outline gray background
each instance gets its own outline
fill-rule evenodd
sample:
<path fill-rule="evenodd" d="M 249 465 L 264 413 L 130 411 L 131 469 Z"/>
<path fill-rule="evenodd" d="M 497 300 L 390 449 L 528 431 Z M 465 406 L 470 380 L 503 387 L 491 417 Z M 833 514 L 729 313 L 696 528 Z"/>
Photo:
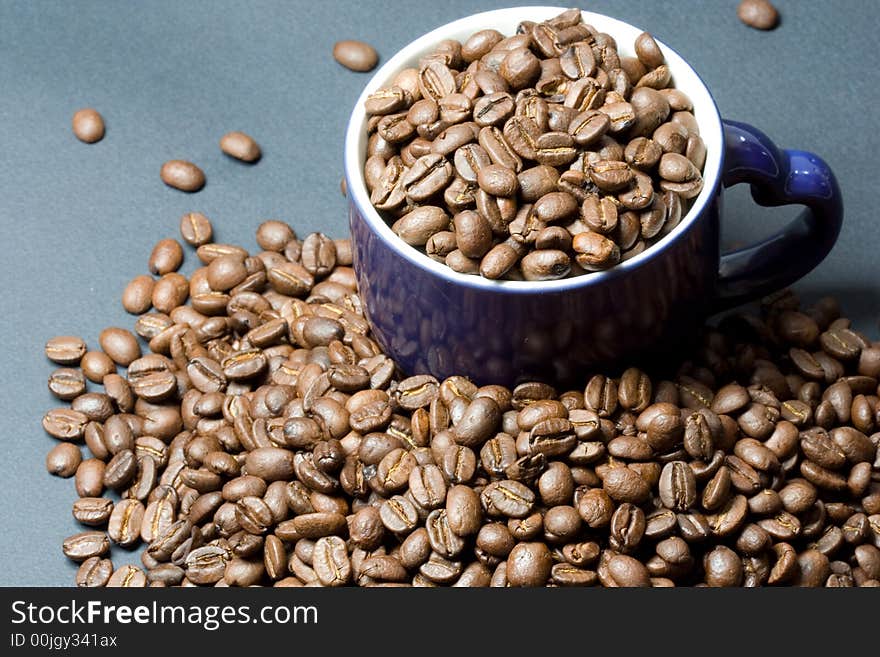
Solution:
<path fill-rule="evenodd" d="M 0 363 L 0 436 L 4 444 L 0 542 L 0 585 L 69 585 L 76 568 L 61 555 L 60 540 L 78 529 L 69 512 L 75 495 L 72 482 L 47 476 L 43 458 L 54 443 L 38 425 L 43 412 L 56 404 L 44 385 L 52 366 L 42 355 L 43 343 L 54 334 L 79 334 L 94 345 L 101 327 L 133 325 L 118 303 L 125 282 L 146 270 L 148 254 L 157 239 L 176 235 L 180 215 L 201 210 L 214 221 L 217 239 L 255 247 L 254 228 L 267 217 L 287 220 L 302 234 L 319 229 L 337 237 L 347 234 L 346 205 L 339 192 L 343 133 L 350 108 L 369 77 L 342 69 L 330 56 L 335 40 L 358 37 L 374 44 L 384 59 L 423 32 L 475 11 L 517 4 L 506 1 L 225 2 L 49 2 L 0 0 L 0 219 L 3 255 L 0 259 Z M 880 299 L 876 190 L 878 70 L 876 1 L 778 0 L 784 22 L 774 33 L 755 32 L 737 22 L 735 0 L 661 2 L 592 0 L 587 7 L 649 29 L 689 59 L 711 88 L 724 116 L 756 123 L 781 145 L 813 150 L 825 157 L 837 173 L 845 198 L 846 220 L 839 244 L 827 261 L 796 287 L 806 297 L 836 293 L 859 327 L 875 336 Z M 725 241 L 741 243 L 771 232 L 791 211 L 753 209 L 744 189 L 728 193 Z M 163 160 L 189 158 L 206 170 L 208 185 L 192 196 L 165 187 L 157 176 Z M 225 158 L 216 146 L 220 135 L 235 128 L 251 133 L 264 148 L 263 160 L 253 167 Z M 83 105 L 98 108 L 107 120 L 107 136 L 97 145 L 83 145 L 70 134 L 70 115 Z M 115 549 L 117 566 L 138 557 Z M 188 250 L 184 272 L 193 270 L 195 258 Z"/>

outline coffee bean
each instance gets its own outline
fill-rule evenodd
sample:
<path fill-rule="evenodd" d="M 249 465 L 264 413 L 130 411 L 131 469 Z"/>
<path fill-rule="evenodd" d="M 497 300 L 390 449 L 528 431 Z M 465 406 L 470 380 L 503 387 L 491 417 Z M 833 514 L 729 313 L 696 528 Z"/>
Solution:
<path fill-rule="evenodd" d="M 56 397 L 62 400 L 71 400 L 83 394 L 86 389 L 86 382 L 83 373 L 79 370 L 68 368 L 59 368 L 50 375 L 48 382 L 48 388 Z"/>
<path fill-rule="evenodd" d="M 481 503 L 486 512 L 490 515 L 514 518 L 522 518 L 529 514 L 535 502 L 535 495 L 528 487 L 517 481 L 507 480 L 490 483 L 481 494 Z"/>
<path fill-rule="evenodd" d="M 60 440 L 78 440 L 82 438 L 88 418 L 85 414 L 75 410 L 63 408 L 51 409 L 43 418 L 42 425 L 45 431 L 51 436 Z"/>
<path fill-rule="evenodd" d="M 646 501 L 650 494 L 650 489 L 647 483 L 639 474 L 625 466 L 611 468 L 603 478 L 603 488 L 613 500 L 620 502 L 630 502 L 636 504 Z"/>
<path fill-rule="evenodd" d="M 378 54 L 374 48 L 368 44 L 360 41 L 352 40 L 345 40 L 334 43 L 333 56 L 336 61 L 350 70 L 358 72 L 366 72 L 372 70 L 378 62 Z"/>
<path fill-rule="evenodd" d="M 709 586 L 718 587 L 732 587 L 741 585 L 743 578 L 743 566 L 741 558 L 732 550 L 724 546 L 718 546 L 706 555 L 704 562 L 706 582 Z"/>
<path fill-rule="evenodd" d="M 543 586 L 549 577 L 553 563 L 550 551 L 545 544 L 525 542 L 517 544 L 511 551 L 507 559 L 507 580 L 511 586 L 526 587 Z"/>
<path fill-rule="evenodd" d="M 198 247 L 211 242 L 213 235 L 213 229 L 210 221 L 204 214 L 197 212 L 190 212 L 182 215 L 180 222 L 180 232 L 183 239 L 192 246 Z"/>
<path fill-rule="evenodd" d="M 776 27 L 779 19 L 778 10 L 767 0 L 741 0 L 737 10 L 737 14 L 740 20 L 749 27 L 760 30 L 770 30 Z"/>
<path fill-rule="evenodd" d="M 124 329 L 115 327 L 111 327 L 103 330 L 99 337 L 99 343 L 106 354 L 116 363 L 123 366 L 128 366 L 135 360 L 141 356 L 141 350 L 136 338 L 132 333 Z"/>
<path fill-rule="evenodd" d="M 50 450 L 46 457 L 46 468 L 49 473 L 59 477 L 68 478 L 75 474 L 82 460 L 80 449 L 75 444 L 62 442 L 58 444 Z"/>
<path fill-rule="evenodd" d="M 86 531 L 71 536 L 65 539 L 62 546 L 63 553 L 70 559 L 76 562 L 82 562 L 92 557 L 99 557 L 105 555 L 110 549 L 110 542 L 107 536 L 104 532 L 96 531 Z"/>
<path fill-rule="evenodd" d="M 105 125 L 103 117 L 95 110 L 91 108 L 84 108 L 75 112 L 72 119 L 72 127 L 74 135 L 82 142 L 91 144 L 99 141 L 105 136 Z"/>
<path fill-rule="evenodd" d="M 620 260 L 620 249 L 615 243 L 598 233 L 586 231 L 575 235 L 572 244 L 574 250 L 576 254 L 576 261 L 583 268 L 591 271 L 605 269 L 614 265 Z"/>
<path fill-rule="evenodd" d="M 650 587 L 651 585 L 649 573 L 643 564 L 635 559 L 626 555 L 617 554 L 609 559 L 606 566 L 609 577 L 611 578 L 609 583 L 618 587 Z"/>
<path fill-rule="evenodd" d="M 160 275 L 175 271 L 179 268 L 183 260 L 183 252 L 181 246 L 175 239 L 168 239 L 160 240 L 154 247 L 149 260 L 149 268 L 152 273 Z"/>
<path fill-rule="evenodd" d="M 64 365 L 77 365 L 86 353 L 87 349 L 85 342 L 81 338 L 74 336 L 57 336 L 46 342 L 45 349 L 46 357 L 56 363 Z"/>
<path fill-rule="evenodd" d="M 685 462 L 675 461 L 666 464 L 661 473 L 659 483 L 659 496 L 665 507 L 678 511 L 685 511 L 696 503 L 697 493 L 696 481 L 693 471 Z"/>
<path fill-rule="evenodd" d="M 189 284 L 185 277 L 175 272 L 173 272 L 165 275 L 156 282 L 154 286 L 151 301 L 155 309 L 160 312 L 169 313 L 186 301 L 189 293 Z"/>
<path fill-rule="evenodd" d="M 134 277 L 125 288 L 122 295 L 122 304 L 124 309 L 128 312 L 134 314 L 141 314 L 147 312 L 151 306 L 151 299 L 154 285 L 154 281 L 152 277 L 144 275 Z"/>
<path fill-rule="evenodd" d="M 141 502 L 135 499 L 125 499 L 115 505 L 109 518 L 108 535 L 114 542 L 124 547 L 133 545 L 139 541 L 145 508 Z"/>
<path fill-rule="evenodd" d="M 101 587 L 106 586 L 113 572 L 113 566 L 110 560 L 97 556 L 89 558 L 82 562 L 76 574 L 75 581 L 77 587 Z"/>
<path fill-rule="evenodd" d="M 479 531 L 482 516 L 479 497 L 472 489 L 466 486 L 459 485 L 453 487 L 448 491 L 446 501 L 446 515 L 448 524 L 451 531 L 458 536 L 469 536 L 475 534 Z"/>
<path fill-rule="evenodd" d="M 196 192 L 203 188 L 205 184 L 205 176 L 202 170 L 197 166 L 189 161 L 181 160 L 169 160 L 163 164 L 160 173 L 160 177 L 165 184 L 171 187 L 187 192 Z"/>
<path fill-rule="evenodd" d="M 253 163 L 260 159 L 261 155 L 261 149 L 255 140 L 245 133 L 237 131 L 226 133 L 220 140 L 220 147 L 223 152 L 233 158 L 249 163 Z"/>

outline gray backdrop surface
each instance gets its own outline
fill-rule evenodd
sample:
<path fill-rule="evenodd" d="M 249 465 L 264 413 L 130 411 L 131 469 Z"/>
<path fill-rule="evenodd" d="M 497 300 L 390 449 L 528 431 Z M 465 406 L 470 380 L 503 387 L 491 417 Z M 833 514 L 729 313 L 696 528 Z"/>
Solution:
<path fill-rule="evenodd" d="M 376 45 L 384 60 L 420 33 L 475 11 L 517 4 L 511 0 L 420 2 L 281 2 L 224 1 L 62 2 L 0 0 L 0 215 L 3 256 L 0 260 L 0 348 L 4 372 L 0 379 L 0 434 L 3 442 L 0 550 L 0 585 L 69 585 L 76 568 L 61 555 L 60 540 L 78 529 L 70 514 L 73 482 L 47 476 L 43 459 L 53 443 L 38 424 L 43 412 L 56 404 L 44 385 L 52 367 L 41 353 L 48 336 L 77 333 L 94 345 L 103 326 L 134 324 L 118 303 L 125 281 L 146 271 L 146 258 L 157 239 L 177 235 L 178 218 L 186 211 L 200 210 L 213 219 L 217 239 L 255 247 L 254 228 L 267 217 L 288 220 L 302 235 L 317 229 L 338 237 L 347 233 L 346 204 L 339 192 L 343 132 L 351 106 L 368 77 L 342 69 L 330 55 L 335 40 L 358 37 Z M 736 0 L 662 2 L 593 0 L 586 7 L 649 29 L 689 59 L 711 88 L 724 116 L 757 124 L 782 146 L 813 150 L 825 157 L 838 175 L 845 197 L 846 222 L 838 245 L 826 262 L 796 287 L 806 297 L 836 293 L 860 327 L 875 336 L 880 305 L 880 239 L 877 228 L 875 155 L 880 151 L 876 121 L 880 51 L 875 47 L 878 24 L 875 1 L 778 0 L 784 23 L 772 33 L 746 29 L 735 17 Z M 742 243 L 767 234 L 792 212 L 753 209 L 746 191 L 734 189 L 726 205 L 725 241 Z M 188 158 L 203 166 L 209 181 L 204 191 L 192 196 L 164 187 L 157 176 L 163 160 Z M 264 158 L 254 167 L 225 158 L 216 146 L 220 135 L 235 128 L 249 132 L 263 145 Z M 72 112 L 83 106 L 97 107 L 107 119 L 107 136 L 92 147 L 78 142 L 69 131 Z M 137 560 L 137 555 L 114 549 L 115 564 Z M 188 249 L 184 272 L 192 272 L 196 258 Z"/>

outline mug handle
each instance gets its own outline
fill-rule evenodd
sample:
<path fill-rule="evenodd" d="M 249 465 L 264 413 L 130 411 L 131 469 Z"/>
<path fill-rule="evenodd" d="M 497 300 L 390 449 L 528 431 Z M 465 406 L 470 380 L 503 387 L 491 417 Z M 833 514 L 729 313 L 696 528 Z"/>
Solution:
<path fill-rule="evenodd" d="M 746 182 L 750 185 L 753 199 L 761 206 L 777 206 L 802 203 L 807 209 L 779 232 L 764 241 L 721 255 L 718 283 L 714 312 L 718 312 L 768 294 L 791 284 L 815 268 L 827 255 L 837 240 L 843 217 L 843 207 L 840 189 L 832 171 L 820 157 L 810 152 L 798 150 L 781 150 L 762 132 L 747 123 L 723 120 L 725 146 L 724 187 Z"/>

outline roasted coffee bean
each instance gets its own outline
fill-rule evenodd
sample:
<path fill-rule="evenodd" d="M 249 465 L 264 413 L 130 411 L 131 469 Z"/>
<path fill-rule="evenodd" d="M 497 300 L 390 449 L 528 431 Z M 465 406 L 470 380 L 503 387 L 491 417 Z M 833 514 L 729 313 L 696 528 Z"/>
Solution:
<path fill-rule="evenodd" d="M 107 531 L 110 538 L 116 543 L 124 547 L 133 545 L 140 541 L 141 529 L 145 509 L 143 504 L 135 499 L 127 499 L 119 502 L 115 505 L 109 518 L 109 522 Z"/>
<path fill-rule="evenodd" d="M 648 484 L 636 471 L 624 466 L 612 467 L 604 476 L 602 482 L 603 488 L 612 499 L 619 502 L 627 502 L 639 504 L 647 500 L 650 495 L 650 489 Z"/>
<path fill-rule="evenodd" d="M 105 555 L 110 549 L 110 542 L 107 536 L 104 532 L 96 531 L 86 531 L 71 536 L 65 539 L 62 546 L 63 553 L 70 559 L 77 562 L 82 562 L 93 557 L 99 557 Z"/>
<path fill-rule="evenodd" d="M 511 551 L 507 558 L 507 580 L 511 586 L 524 587 L 543 586 L 549 577 L 553 563 L 550 551 L 544 543 L 523 542 L 516 545 Z"/>
<path fill-rule="evenodd" d="M 87 349 L 86 343 L 80 338 L 75 336 L 59 336 L 49 339 L 45 345 L 45 356 L 56 363 L 64 365 L 77 365 L 86 353 Z"/>
<path fill-rule="evenodd" d="M 253 163 L 260 159 L 261 155 L 261 149 L 255 140 L 246 133 L 238 131 L 234 131 L 225 134 L 220 140 L 219 144 L 222 151 L 229 156 L 244 162 Z"/>
<path fill-rule="evenodd" d="M 191 162 L 184 160 L 169 160 L 163 164 L 160 173 L 160 177 L 165 184 L 171 187 L 187 192 L 196 192 L 202 189 L 205 184 L 205 174 L 200 168 Z"/>
<path fill-rule="evenodd" d="M 704 557 L 704 565 L 706 582 L 709 586 L 718 587 L 732 587 L 741 585 L 743 578 L 743 564 L 739 555 L 729 548 L 724 546 L 718 546 Z"/>
<path fill-rule="evenodd" d="M 213 239 L 213 228 L 210 221 L 204 214 L 197 212 L 190 212 L 182 215 L 179 228 L 180 228 L 181 237 L 191 246 L 198 247 L 208 243 Z"/>
<path fill-rule="evenodd" d="M 73 515 L 76 520 L 82 524 L 90 526 L 102 526 L 108 521 L 114 509 L 113 501 L 105 498 L 83 497 L 74 502 L 73 509 Z"/>
<path fill-rule="evenodd" d="M 75 410 L 63 408 L 51 409 L 43 416 L 42 425 L 45 431 L 51 436 L 60 440 L 78 440 L 82 438 L 89 419 L 84 413 Z"/>
<path fill-rule="evenodd" d="M 360 41 L 352 40 L 345 40 L 334 43 L 333 56 L 336 61 L 350 70 L 358 72 L 366 72 L 372 70 L 378 62 L 378 54 L 374 48 L 368 44 Z"/>
<path fill-rule="evenodd" d="M 610 579 L 606 585 L 610 585 L 620 587 L 650 587 L 651 583 L 649 573 L 647 569 L 642 563 L 631 557 L 626 555 L 617 554 L 609 558 L 606 566 L 608 575 Z"/>
<path fill-rule="evenodd" d="M 105 125 L 104 120 L 99 112 L 91 108 L 84 108 L 75 112 L 72 119 L 72 127 L 74 135 L 82 142 L 91 144 L 99 141 L 105 136 Z"/>
<path fill-rule="evenodd" d="M 741 0 L 737 10 L 737 14 L 740 20 L 749 27 L 760 30 L 770 30 L 776 27 L 779 19 L 777 9 L 767 0 Z"/>
<path fill-rule="evenodd" d="M 75 581 L 77 587 L 102 587 L 106 586 L 113 572 L 113 566 L 110 560 L 97 556 L 89 558 L 82 562 L 76 574 Z"/>
<path fill-rule="evenodd" d="M 535 495 L 528 487 L 517 481 L 509 480 L 504 480 L 493 482 L 484 488 L 480 496 L 482 505 L 488 515 L 499 516 L 505 516 L 511 518 L 523 518 L 529 514 L 535 502 Z"/>
<path fill-rule="evenodd" d="M 154 247 L 149 259 L 148 264 L 150 271 L 154 274 L 163 275 L 177 270 L 181 266 L 183 259 L 183 251 L 181 246 L 175 239 L 167 238 L 159 241 Z"/>
<path fill-rule="evenodd" d="M 662 502 L 667 508 L 677 511 L 685 511 L 695 504 L 697 497 L 697 488 L 696 481 L 693 471 L 685 462 L 675 461 L 666 464 L 661 473 L 659 483 L 659 495 Z"/>
<path fill-rule="evenodd" d="M 62 442 L 58 444 L 50 450 L 46 457 L 46 468 L 49 473 L 64 478 L 73 477 L 82 461 L 82 456 L 79 447 L 71 443 Z"/>

